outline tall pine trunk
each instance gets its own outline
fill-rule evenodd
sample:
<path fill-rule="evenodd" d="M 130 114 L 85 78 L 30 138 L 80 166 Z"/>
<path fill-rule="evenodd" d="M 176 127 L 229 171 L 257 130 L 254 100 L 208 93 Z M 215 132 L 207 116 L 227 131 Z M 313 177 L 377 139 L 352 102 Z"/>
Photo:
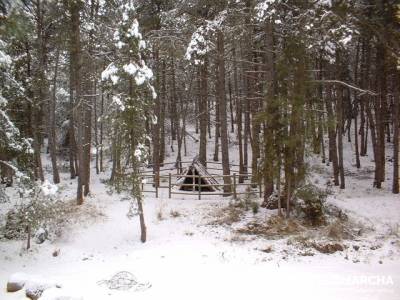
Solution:
<path fill-rule="evenodd" d="M 208 119 L 207 121 L 208 114 L 207 110 L 208 96 L 207 72 L 207 59 L 205 59 L 204 63 L 200 65 L 200 72 L 199 70 L 200 78 L 200 93 L 198 109 L 200 122 L 200 142 L 199 155 L 199 159 L 205 166 L 207 159 L 207 125 Z"/>
<path fill-rule="evenodd" d="M 227 108 L 225 88 L 225 72 L 224 49 L 224 37 L 222 31 L 218 29 L 217 34 L 217 59 L 218 71 L 217 76 L 218 86 L 217 94 L 219 106 L 220 124 L 221 143 L 222 163 L 223 173 L 224 191 L 225 195 L 230 195 L 231 189 L 231 178 L 229 177 L 230 173 L 229 158 L 229 142 L 228 138 L 227 117 Z"/>
<path fill-rule="evenodd" d="M 53 90 L 52 97 L 49 97 L 48 110 L 48 137 L 50 154 L 51 158 L 53 177 L 53 182 L 56 184 L 60 183 L 60 178 L 57 165 L 56 141 L 55 126 L 55 114 L 56 100 L 57 78 L 58 74 L 59 56 L 59 49 L 57 49 L 55 66 L 54 70 L 53 85 Z"/>
<path fill-rule="evenodd" d="M 400 169 L 399 162 L 399 156 L 400 146 L 399 148 L 400 138 L 400 72 L 395 70 L 394 71 L 394 83 L 393 87 L 394 91 L 393 108 L 393 142 L 394 146 L 393 151 L 393 179 L 392 192 L 399 195 L 399 167 Z"/>
<path fill-rule="evenodd" d="M 267 113 L 267 120 L 265 121 L 264 136 L 264 164 L 263 168 L 264 182 L 264 204 L 266 204 L 270 196 L 272 195 L 274 187 L 274 174 L 275 168 L 274 164 L 275 160 L 274 137 L 275 132 L 274 127 L 278 126 L 277 109 L 275 102 L 275 82 L 274 50 L 273 27 L 272 22 L 267 22 L 265 26 L 266 39 L 265 42 L 266 49 L 265 60 L 265 76 L 267 92 L 264 102 L 264 108 Z"/>
<path fill-rule="evenodd" d="M 83 204 L 83 195 L 84 191 L 83 188 L 85 183 L 84 154 L 83 144 L 84 140 L 84 114 L 85 110 L 82 99 L 81 86 L 81 53 L 80 30 L 80 16 L 81 2 L 70 1 L 69 6 L 71 21 L 71 59 L 70 64 L 72 64 L 73 76 L 73 82 L 69 83 L 74 85 L 75 99 L 75 105 L 74 109 L 76 112 L 76 125 L 78 130 L 77 135 L 76 147 L 78 164 L 79 164 L 78 171 L 77 198 L 77 204 L 79 205 Z"/>

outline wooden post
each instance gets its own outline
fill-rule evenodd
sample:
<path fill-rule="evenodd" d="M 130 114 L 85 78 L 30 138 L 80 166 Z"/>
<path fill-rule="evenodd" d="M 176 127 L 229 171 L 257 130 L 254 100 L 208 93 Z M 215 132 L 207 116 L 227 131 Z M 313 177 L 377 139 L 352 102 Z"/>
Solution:
<path fill-rule="evenodd" d="M 289 177 L 287 185 L 287 191 L 286 208 L 286 218 L 289 218 L 290 216 L 290 202 L 291 194 L 290 196 L 291 190 L 291 184 L 290 177 Z"/>
<path fill-rule="evenodd" d="M 237 199 L 236 186 L 236 173 L 234 173 L 233 176 L 233 191 L 235 201 Z"/>
<path fill-rule="evenodd" d="M 156 198 L 158 198 L 158 192 L 159 182 L 156 182 L 155 186 Z M 155 175 L 153 176 L 157 177 L 157 181 L 159 181 L 159 176 Z"/>
<path fill-rule="evenodd" d="M 31 227 L 29 224 L 26 228 L 27 234 L 28 234 L 27 239 L 27 250 L 29 250 L 31 245 Z"/>
<path fill-rule="evenodd" d="M 160 185 L 160 173 L 158 170 L 155 175 L 155 183 L 157 187 Z"/>
<path fill-rule="evenodd" d="M 169 173 L 168 181 L 169 183 L 168 184 L 169 198 L 170 200 L 171 196 L 171 173 Z"/>
<path fill-rule="evenodd" d="M 198 187 L 198 200 L 201 200 L 201 181 L 199 176 Z"/>
<path fill-rule="evenodd" d="M 260 179 L 259 181 L 259 196 L 261 199 L 262 195 L 262 184 Z"/>

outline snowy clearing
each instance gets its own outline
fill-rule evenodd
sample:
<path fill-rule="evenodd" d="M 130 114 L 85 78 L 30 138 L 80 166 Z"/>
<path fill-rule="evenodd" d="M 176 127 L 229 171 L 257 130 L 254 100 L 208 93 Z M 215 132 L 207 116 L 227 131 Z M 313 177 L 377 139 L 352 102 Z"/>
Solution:
<path fill-rule="evenodd" d="M 257 297 L 268 289 L 268 294 L 284 298 L 317 299 L 323 294 L 326 299 L 398 299 L 400 292 L 399 236 L 385 232 L 398 221 L 399 202 L 394 197 L 386 196 L 370 198 L 332 198 L 328 200 L 349 212 L 351 216 L 377 224 L 378 231 L 371 234 L 372 240 L 364 239 L 365 248 L 378 241 L 383 247 L 376 250 L 349 249 L 330 255 L 316 253 L 312 256 L 286 255 L 284 242 L 261 238 L 236 241 L 229 226 L 208 225 L 212 212 L 229 205 L 229 200 L 221 197 L 214 200 L 170 199 L 163 193 L 159 199 L 146 197 L 145 210 L 149 235 L 146 244 L 140 244 L 137 219 L 127 219 L 128 202 L 120 200 L 122 195 L 109 195 L 97 177 L 94 192 L 81 209 L 90 211 L 94 205 L 104 216 L 76 223 L 57 240 L 34 246 L 27 252 L 23 249 L 26 241 L 0 241 L 1 264 L 0 281 L 3 285 L 0 299 L 24 299 L 24 291 L 5 293 L 5 284 L 12 273 L 21 272 L 34 276 L 38 276 L 63 284 L 60 289 L 52 289 L 43 294 L 43 299 L 70 299 L 57 297 L 68 296 L 72 299 L 146 299 L 165 298 L 184 299 L 188 297 L 196 299 L 217 298 L 241 299 L 245 297 Z M 151 287 L 143 291 L 128 290 L 124 291 L 111 290 L 98 282 L 110 278 L 120 271 L 129 271 L 141 282 L 149 282 Z M 274 250 L 270 254 L 259 250 L 272 245 Z M 275 214 L 261 209 L 258 216 Z M 360 201 L 364 201 L 362 213 L 357 212 Z M 59 255 L 55 257 L 51 254 L 59 248 Z M 65 198 L 69 190 L 63 189 Z M 253 218 L 251 212 L 246 218 Z M 355 257 L 360 262 L 352 262 Z M 398 243 L 391 245 L 392 240 Z"/>

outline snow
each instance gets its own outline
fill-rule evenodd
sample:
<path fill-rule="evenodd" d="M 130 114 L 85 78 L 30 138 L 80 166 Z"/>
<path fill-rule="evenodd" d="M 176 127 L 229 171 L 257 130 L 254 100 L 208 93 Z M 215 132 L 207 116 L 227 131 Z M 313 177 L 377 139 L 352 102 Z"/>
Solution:
<path fill-rule="evenodd" d="M 136 18 L 132 22 L 131 26 L 128 30 L 127 35 L 129 37 L 134 37 L 138 39 L 142 39 L 142 36 L 139 31 L 139 24 Z"/>
<path fill-rule="evenodd" d="M 118 41 L 115 45 L 118 49 L 122 49 L 122 46 L 123 48 L 126 44 L 121 41 Z"/>
<path fill-rule="evenodd" d="M 41 295 L 42 292 L 47 289 L 59 286 L 61 286 L 54 281 L 53 281 L 40 276 L 30 276 L 30 277 L 26 282 L 24 288 L 27 294 L 36 295 Z"/>
<path fill-rule="evenodd" d="M 143 144 L 139 143 L 136 148 L 134 154 L 137 159 L 137 160 L 141 161 L 141 160 L 146 152 L 146 146 Z"/>
<path fill-rule="evenodd" d="M 156 99 L 158 95 L 157 94 L 154 87 L 152 86 L 150 86 L 150 90 L 152 94 L 152 98 L 155 99 Z M 157 123 L 152 123 L 155 124 Z"/>
<path fill-rule="evenodd" d="M 67 92 L 64 88 L 60 87 L 58 88 L 57 89 L 57 97 L 62 97 L 66 98 L 70 96 L 69 92 Z"/>
<path fill-rule="evenodd" d="M 259 21 L 263 21 L 264 20 L 275 12 L 275 10 L 274 9 L 270 9 L 271 5 L 280 0 L 264 0 L 260 2 L 255 6 L 255 8 L 256 14 Z"/>
<path fill-rule="evenodd" d="M 144 61 L 141 61 L 142 66 L 140 66 L 135 63 L 130 62 L 130 63 L 123 66 L 123 70 L 128 74 L 134 77 L 136 84 L 140 86 L 141 85 L 145 82 L 151 80 L 153 77 L 153 73 L 151 69 L 146 65 Z M 151 89 L 151 91 L 154 99 L 155 92 L 154 88 Z"/>
<path fill-rule="evenodd" d="M 345 46 L 352 40 L 352 36 L 351 35 L 347 35 L 349 36 L 343 38 L 343 39 L 340 40 L 340 44 L 341 43 Z"/>
<path fill-rule="evenodd" d="M 125 106 L 120 97 L 121 96 L 115 95 L 113 95 L 112 99 L 112 103 L 115 104 L 120 111 L 124 111 L 125 110 Z"/>
<path fill-rule="evenodd" d="M 135 11 L 135 7 L 133 3 L 133 1 L 131 1 L 127 2 L 124 6 L 124 7 L 128 12 L 131 11 Z"/>
<path fill-rule="evenodd" d="M 324 6 L 331 7 L 332 5 L 332 0 L 320 0 L 315 3 L 322 6 Z"/>
<path fill-rule="evenodd" d="M 3 51 L 0 50 L 0 66 L 2 67 L 6 67 L 10 65 L 11 63 L 11 57 L 3 52 Z"/>
<path fill-rule="evenodd" d="M 41 189 L 44 195 L 47 196 L 51 195 L 55 195 L 58 189 L 57 185 L 53 184 L 52 184 L 47 180 L 46 179 L 42 185 L 41 184 Z"/>
<path fill-rule="evenodd" d="M 21 286 L 24 286 L 27 281 L 28 281 L 30 277 L 25 273 L 19 272 L 15 272 L 17 273 L 14 273 L 9 277 L 8 282 L 13 283 L 15 283 Z"/>
<path fill-rule="evenodd" d="M 200 201 L 195 196 L 175 195 L 170 200 L 166 189 L 159 189 L 159 199 L 152 194 L 144 194 L 144 211 L 148 233 L 147 242 L 143 244 L 139 241 L 139 223 L 137 218 L 128 219 L 129 201 L 122 201 L 125 195 L 111 194 L 101 180 L 109 178 L 109 174 L 92 175 L 91 195 L 78 210 L 84 218 L 73 220 L 71 227 L 64 228 L 62 236 L 39 245 L 33 244 L 30 251 L 22 250 L 25 241 L 0 241 L 0 282 L 6 283 L 11 274 L 21 281 L 33 276 L 30 285 L 34 287 L 41 284 L 60 283 L 62 288 L 49 287 L 40 299 L 50 300 L 101 299 L 119 300 L 138 299 L 259 299 L 265 297 L 284 299 L 370 299 L 398 300 L 400 296 L 400 252 L 398 231 L 400 204 L 399 197 L 390 193 L 388 185 L 379 191 L 372 188 L 371 171 L 371 157 L 363 157 L 361 170 L 355 170 L 353 150 L 345 141 L 346 147 L 344 151 L 346 172 L 353 172 L 346 177 L 347 190 L 342 191 L 334 187 L 327 201 L 343 209 L 354 222 L 359 222 L 374 229 L 354 241 L 362 248 L 356 252 L 351 246 L 343 251 L 328 255 L 316 252 L 313 256 L 298 256 L 291 252 L 286 239 L 277 240 L 258 237 L 246 237 L 238 240 L 233 230 L 240 224 L 222 226 L 210 224 L 211 215 L 229 204 L 231 198 L 207 197 Z M 129 271 L 141 282 L 150 282 L 151 288 L 141 291 L 130 289 L 122 291 L 110 289 L 99 282 L 107 280 L 120 271 Z M 62 180 L 56 193 L 58 197 L 67 201 L 75 197 L 75 183 L 69 179 L 69 173 L 61 173 Z M 316 168 L 312 179 L 323 185 L 330 179 L 331 167 L 321 163 L 318 158 L 310 158 L 310 164 Z M 244 216 L 243 223 L 255 219 L 264 220 L 277 213 L 260 208 L 260 212 L 256 216 L 250 212 Z M 0 292 L 0 299 L 23 299 L 24 291 L 6 294 L 3 288 Z M 188 142 L 188 152 L 184 160 L 189 160 L 197 153 L 197 143 Z M 230 145 L 230 157 L 232 162 L 237 161 L 237 145 Z M 212 156 L 213 139 L 208 143 L 208 155 Z M 270 254 L 259 250 L 271 246 L 273 250 Z M 60 249 L 60 254 L 56 257 L 51 256 L 55 249 Z M 174 153 L 168 153 L 170 161 L 174 161 Z M 179 212 L 179 217 L 172 217 L 172 211 Z M 371 250 L 374 245 L 379 245 L 379 249 Z M 190 133 L 194 135 L 193 128 L 188 128 Z M 1 205 L 0 211 L 7 206 Z"/>
<path fill-rule="evenodd" d="M 83 300 L 82 296 L 76 295 L 76 292 L 70 291 L 61 288 L 50 288 L 45 290 L 40 298 L 40 300 Z"/>
<path fill-rule="evenodd" d="M 146 42 L 144 40 L 140 40 L 139 43 L 139 50 L 143 50 L 146 49 Z"/>
<path fill-rule="evenodd" d="M 128 64 L 123 66 L 124 71 L 129 74 L 131 75 L 135 75 L 138 69 L 138 68 L 137 64 L 131 62 L 131 63 Z"/>
<path fill-rule="evenodd" d="M 3 107 L 1 106 L 5 107 L 7 105 L 8 101 L 0 94 L 0 107 Z"/>
<path fill-rule="evenodd" d="M 96 196 L 91 201 L 102 200 L 102 205 L 106 205 L 107 219 L 90 227 L 80 229 L 76 228 L 65 241 L 57 241 L 55 245 L 37 249 L 36 259 L 25 255 L 10 262 L 6 261 L 0 275 L 0 279 L 11 269 L 23 268 L 27 272 L 40 272 L 63 281 L 63 289 L 50 289 L 43 294 L 43 299 L 58 299 L 62 296 L 72 299 L 152 299 L 188 299 L 239 299 L 258 298 L 265 293 L 265 288 L 267 283 L 269 297 L 278 296 L 282 299 L 320 299 L 322 294 L 327 299 L 376 299 L 380 297 L 386 299 L 397 299 L 400 292 L 398 284 L 400 278 L 397 270 L 400 264 L 396 261 L 381 265 L 376 262 L 365 264 L 354 264 L 336 256 L 332 257 L 327 256 L 301 260 L 287 260 L 277 257 L 270 260 L 270 256 L 259 253 L 251 247 L 219 240 L 212 229 L 199 225 L 206 205 L 219 204 L 220 200 L 201 202 L 194 200 L 166 200 L 145 198 L 145 213 L 148 220 L 149 239 L 146 244 L 139 243 L 137 225 L 124 217 L 128 204 L 109 197 L 96 187 Z M 142 281 L 149 281 L 153 286 L 144 292 L 110 290 L 96 283 L 122 270 L 126 270 L 131 272 Z M 181 218 L 158 220 L 154 213 L 161 209 L 166 215 L 172 208 L 188 215 Z M 49 248 L 58 246 L 63 250 L 61 256 L 53 259 L 49 256 Z M 7 300 L 12 294 L 1 296 Z M 385 281 L 385 284 L 374 284 L 379 281 Z M 375 280 L 373 285 L 367 283 Z"/>
<path fill-rule="evenodd" d="M 119 79 L 120 78 L 116 75 L 114 75 L 118 72 L 118 68 L 112 63 L 108 65 L 106 69 L 102 72 L 101 77 L 102 80 L 106 80 L 111 79 L 111 80 L 114 85 L 118 83 Z"/>
<path fill-rule="evenodd" d="M 185 59 L 187 60 L 191 60 L 194 56 L 195 60 L 194 60 L 196 65 L 202 63 L 202 60 L 198 58 L 202 56 L 204 56 L 207 52 L 211 51 L 210 50 L 209 44 L 206 38 L 207 33 L 209 29 L 205 26 L 200 26 L 192 35 L 191 39 L 189 43 L 185 54 Z"/>
<path fill-rule="evenodd" d="M 44 278 L 45 277 L 18 272 L 11 275 L 7 282 L 15 284 L 23 288 L 23 291 L 32 295 L 39 295 L 45 290 L 51 288 L 60 288 L 61 285 L 52 280 Z"/>
<path fill-rule="evenodd" d="M 141 85 L 146 81 L 148 81 L 152 79 L 153 75 L 153 73 L 151 69 L 142 61 L 142 65 L 137 71 L 135 76 L 135 80 L 136 84 L 140 86 Z M 154 97 L 154 94 L 153 95 Z"/>

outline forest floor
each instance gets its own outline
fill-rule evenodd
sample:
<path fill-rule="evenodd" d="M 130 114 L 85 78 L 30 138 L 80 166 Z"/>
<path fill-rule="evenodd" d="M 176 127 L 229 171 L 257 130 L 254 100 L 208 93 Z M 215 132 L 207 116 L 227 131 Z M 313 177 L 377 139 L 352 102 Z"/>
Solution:
<path fill-rule="evenodd" d="M 92 176 L 92 192 L 83 205 L 67 217 L 71 219 L 59 232 L 58 237 L 39 245 L 34 243 L 29 251 L 24 250 L 25 241 L 0 240 L 0 299 L 25 299 L 24 292 L 6 293 L 6 282 L 13 273 L 22 272 L 32 277 L 55 281 L 63 287 L 48 290 L 46 299 L 240 299 L 271 297 L 286 299 L 400 299 L 400 197 L 390 194 L 389 188 L 377 191 L 371 187 L 373 173 L 365 157 L 363 168 L 348 174 L 347 189 L 343 191 L 334 188 L 326 203 L 342 211 L 348 216 L 347 220 L 317 229 L 306 227 L 299 223 L 276 219 L 276 211 L 260 209 L 255 213 L 250 209 L 239 209 L 232 206 L 230 199 L 221 197 L 201 200 L 189 196 L 168 198 L 166 190 L 162 190 L 159 198 L 146 195 L 144 203 L 145 216 L 148 234 L 146 243 L 141 243 L 138 218 L 126 218 L 130 203 L 123 194 L 111 194 L 103 181 L 108 175 Z M 116 290 L 108 287 L 104 280 L 108 280 L 121 271 L 131 272 L 146 287 L 142 289 Z M 69 180 L 67 173 L 62 173 L 63 180 L 58 189 L 58 196 L 68 205 L 74 204 L 75 184 Z M 314 183 L 323 185 L 329 178 L 329 168 L 318 161 L 310 159 Z M 2 205 L 2 219 L 7 205 Z M 264 228 L 262 224 L 270 224 Z"/>

